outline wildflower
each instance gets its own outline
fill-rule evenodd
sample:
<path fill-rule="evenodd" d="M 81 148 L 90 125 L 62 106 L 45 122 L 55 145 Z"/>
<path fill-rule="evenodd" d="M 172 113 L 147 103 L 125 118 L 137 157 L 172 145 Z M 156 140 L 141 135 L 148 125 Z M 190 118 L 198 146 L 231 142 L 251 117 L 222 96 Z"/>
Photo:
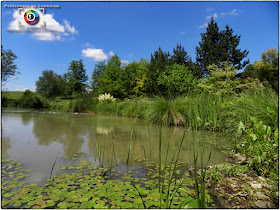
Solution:
<path fill-rule="evenodd" d="M 106 94 L 99 95 L 98 99 L 101 103 L 101 101 L 107 101 L 105 100 L 111 101 L 115 101 L 116 99 L 112 96 L 110 94 L 104 93 Z"/>

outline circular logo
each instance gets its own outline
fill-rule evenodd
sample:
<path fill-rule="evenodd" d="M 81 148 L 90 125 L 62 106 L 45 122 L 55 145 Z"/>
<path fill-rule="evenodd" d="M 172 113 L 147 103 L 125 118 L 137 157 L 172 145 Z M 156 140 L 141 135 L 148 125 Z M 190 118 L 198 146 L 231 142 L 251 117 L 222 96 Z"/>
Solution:
<path fill-rule="evenodd" d="M 34 24 L 38 23 L 39 19 L 39 16 L 37 12 L 33 10 L 29 10 L 25 12 L 24 17 L 24 18 L 27 23 L 31 25 L 36 25 Z"/>

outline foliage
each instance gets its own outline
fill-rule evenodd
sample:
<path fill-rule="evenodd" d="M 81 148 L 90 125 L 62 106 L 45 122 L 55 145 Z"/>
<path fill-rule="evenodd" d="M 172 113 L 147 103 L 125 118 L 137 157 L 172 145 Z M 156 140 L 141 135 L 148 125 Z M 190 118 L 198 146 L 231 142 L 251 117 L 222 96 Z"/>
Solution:
<path fill-rule="evenodd" d="M 129 117 L 145 118 L 144 117 L 145 115 L 146 105 L 147 107 L 146 103 L 143 103 L 139 101 L 135 100 L 131 101 L 125 101 L 121 103 L 119 108 L 119 112 L 118 112 L 120 116 Z"/>
<path fill-rule="evenodd" d="M 55 97 L 63 95 L 65 93 L 66 85 L 66 81 L 61 77 L 63 76 L 58 75 L 51 70 L 46 70 L 42 72 L 42 76 L 40 76 L 38 81 L 36 83 L 36 91 L 40 94 L 48 98 L 55 98 Z"/>
<path fill-rule="evenodd" d="M 105 61 L 101 62 L 97 62 L 99 63 L 95 64 L 95 67 L 93 71 L 91 79 L 92 79 L 91 84 L 91 86 L 94 92 L 98 92 L 97 91 L 99 87 L 99 81 L 102 74 L 105 70 Z"/>
<path fill-rule="evenodd" d="M 4 50 L 2 44 L 1 47 L 1 78 L 2 84 L 8 80 L 11 76 L 15 76 L 18 73 L 16 64 L 14 63 L 17 56 L 10 50 Z"/>
<path fill-rule="evenodd" d="M 146 112 L 146 119 L 150 122 L 158 124 L 167 125 L 186 125 L 187 122 L 186 115 L 187 108 L 186 103 L 186 99 L 182 97 L 178 97 L 172 100 L 173 99 L 166 99 L 162 97 L 160 97 L 155 99 L 149 104 L 148 104 Z"/>
<path fill-rule="evenodd" d="M 80 113 L 84 112 L 91 111 L 94 109 L 95 109 L 95 105 L 97 104 L 97 100 L 96 102 L 92 97 L 92 95 L 87 93 L 82 93 L 84 94 L 81 94 L 77 97 L 76 98 L 69 101 L 64 108 L 65 111 L 72 112 L 76 112 Z"/>
<path fill-rule="evenodd" d="M 118 98 L 123 98 L 122 91 L 121 69 L 121 62 L 118 56 L 117 55 L 113 55 L 105 66 L 105 69 L 103 73 L 102 73 L 99 81 L 99 85 L 100 89 L 99 90 L 99 94 L 105 93 L 105 92 L 110 94 Z"/>
<path fill-rule="evenodd" d="M 276 176 L 279 176 L 279 168 L 278 170 L 279 162 L 279 131 L 277 127 L 274 132 L 271 127 L 266 125 L 261 121 L 260 121 L 255 117 L 251 117 L 249 122 L 246 126 L 240 121 L 238 128 L 239 134 L 242 134 L 244 137 L 241 142 L 237 146 L 237 150 L 245 154 L 250 157 L 248 166 L 253 170 L 254 170 L 260 175 L 270 176 L 271 173 L 272 177 L 276 174 Z"/>
<path fill-rule="evenodd" d="M 166 67 L 166 69 L 164 73 L 162 73 L 158 79 L 158 83 L 162 88 L 166 90 L 163 94 L 169 96 L 182 95 L 186 94 L 190 91 L 193 90 L 197 82 L 196 78 L 192 75 L 191 71 L 187 69 L 184 65 L 180 65 L 175 63 L 171 66 Z"/>
<path fill-rule="evenodd" d="M 161 48 L 159 47 L 151 56 L 150 62 L 147 73 L 147 90 L 148 94 L 152 95 L 153 94 L 159 94 L 159 93 L 164 90 L 160 90 L 157 82 L 157 78 L 165 71 L 165 67 L 169 65 L 170 63 L 170 56 L 169 52 L 163 52 Z"/>
<path fill-rule="evenodd" d="M 207 67 L 214 64 L 221 68 L 223 62 L 227 61 L 232 63 L 238 70 L 247 65 L 249 61 L 240 62 L 249 54 L 247 50 L 242 51 L 237 48 L 239 44 L 240 40 L 240 36 L 233 35 L 233 30 L 227 25 L 225 30 L 220 31 L 218 26 L 213 17 L 207 27 L 207 32 L 201 34 L 202 40 L 196 48 L 196 60 L 201 69 L 205 75 L 209 75 L 209 70 Z"/>
<path fill-rule="evenodd" d="M 243 72 L 241 74 L 241 78 L 248 78 L 246 77 L 255 78 L 259 78 L 259 77 L 258 73 L 254 67 L 254 65 L 250 64 L 248 65 L 247 65 Z"/>
<path fill-rule="evenodd" d="M 123 88 L 123 97 L 127 98 L 131 98 L 134 95 L 139 96 L 143 96 L 146 90 L 146 86 L 147 78 L 146 76 L 148 67 L 148 61 L 141 58 L 139 62 L 133 61 L 135 62 L 129 63 L 129 64 L 122 67 L 121 72 L 121 77 Z"/>
<path fill-rule="evenodd" d="M 111 115 L 115 115 L 117 116 L 119 112 L 119 104 L 115 101 L 109 100 L 106 100 L 99 102 L 96 107 L 96 110 L 98 113 Z"/>
<path fill-rule="evenodd" d="M 259 121 L 263 121 L 264 124 L 270 126 L 275 130 L 278 126 L 279 121 L 278 119 L 279 111 L 278 113 L 279 106 L 278 101 L 279 103 L 279 97 L 275 91 L 269 88 L 262 88 L 254 91 L 247 90 L 241 93 L 240 96 L 236 98 L 232 97 L 228 103 L 224 105 L 222 113 L 222 123 L 224 127 L 234 132 L 237 128 L 238 123 L 241 121 L 247 123 L 250 119 L 250 117 L 256 117 Z"/>
<path fill-rule="evenodd" d="M 187 53 L 184 48 L 181 44 L 177 44 L 175 49 L 174 47 L 173 50 L 173 55 L 171 57 L 171 64 L 174 64 L 185 65 L 189 62 L 191 62 L 191 60 L 190 56 L 187 55 Z"/>
<path fill-rule="evenodd" d="M 19 107 L 28 108 L 41 108 L 45 107 L 41 99 L 34 93 L 29 90 L 26 90 L 23 94 L 18 101 L 18 105 Z"/>
<path fill-rule="evenodd" d="M 242 165 L 227 163 L 223 163 L 215 165 L 214 165 L 212 169 L 206 172 L 205 179 L 211 181 L 217 181 L 221 180 L 222 176 L 230 177 L 234 177 L 245 173 L 249 170 L 247 165 Z"/>
<path fill-rule="evenodd" d="M 186 110 L 186 114 L 188 121 L 187 125 L 192 128 L 197 129 L 201 129 L 216 130 L 222 126 L 219 121 L 221 112 L 221 108 L 223 103 L 223 99 L 221 96 L 217 96 L 211 95 L 206 92 L 203 92 L 199 94 L 189 95 L 186 98 L 186 104 L 187 108 Z"/>
<path fill-rule="evenodd" d="M 207 68 L 209 72 L 209 76 L 200 80 L 197 86 L 197 88 L 214 95 L 224 95 L 222 96 L 229 95 L 233 95 L 241 92 L 242 90 L 249 89 L 257 88 L 258 86 L 258 82 L 253 80 L 244 80 L 246 81 L 237 80 L 236 77 L 237 68 L 235 66 L 228 62 L 223 62 L 220 67 L 214 64 L 207 67 Z"/>
<path fill-rule="evenodd" d="M 269 84 L 274 90 L 278 92 L 279 90 L 279 52 L 277 52 L 275 48 L 270 48 L 272 49 L 269 49 L 265 52 L 262 53 L 262 61 L 256 61 L 254 64 L 254 68 L 257 72 L 258 74 L 258 78 L 261 80 L 259 81 L 264 81 L 268 82 L 268 86 Z"/>
<path fill-rule="evenodd" d="M 74 93 L 81 93 L 85 92 L 86 85 L 85 82 L 86 82 L 88 78 L 86 75 L 86 71 L 84 68 L 84 66 L 82 60 L 78 60 L 80 61 L 72 61 L 68 69 L 68 73 L 64 76 L 67 78 L 67 87 L 68 87 L 71 94 Z"/>

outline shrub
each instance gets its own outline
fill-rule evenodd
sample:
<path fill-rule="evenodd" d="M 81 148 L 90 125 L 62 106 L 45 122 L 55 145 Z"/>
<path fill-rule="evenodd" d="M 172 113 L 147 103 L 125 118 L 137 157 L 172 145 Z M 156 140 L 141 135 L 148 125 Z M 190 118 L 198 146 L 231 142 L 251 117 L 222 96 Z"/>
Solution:
<path fill-rule="evenodd" d="M 70 112 L 77 112 L 81 113 L 82 112 L 86 112 L 91 110 L 91 111 L 95 109 L 95 106 L 97 102 L 97 100 L 93 98 L 92 97 L 90 94 L 86 93 L 82 94 L 81 94 L 74 99 L 69 101 L 66 105 L 65 104 L 64 110 Z"/>
<path fill-rule="evenodd" d="M 97 112 L 103 114 L 118 115 L 119 107 L 118 103 L 114 101 L 109 100 L 106 100 L 99 102 L 96 107 Z"/>
<path fill-rule="evenodd" d="M 45 107 L 44 104 L 40 98 L 34 93 L 29 90 L 26 90 L 23 95 L 24 96 L 21 96 L 17 103 L 19 107 L 28 108 L 43 108 Z"/>
<path fill-rule="evenodd" d="M 145 109 L 146 107 L 146 103 L 143 103 L 135 100 L 133 101 L 126 101 L 120 104 L 119 111 L 119 115 L 127 117 L 134 117 L 143 118 L 144 116 Z"/>

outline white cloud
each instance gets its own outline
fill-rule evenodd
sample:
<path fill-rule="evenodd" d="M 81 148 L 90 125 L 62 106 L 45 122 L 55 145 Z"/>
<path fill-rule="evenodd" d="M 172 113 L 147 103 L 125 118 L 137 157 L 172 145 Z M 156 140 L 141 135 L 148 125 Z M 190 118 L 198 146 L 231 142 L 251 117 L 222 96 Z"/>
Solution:
<path fill-rule="evenodd" d="M 96 61 L 103 61 L 107 59 L 108 57 L 103 51 L 102 49 L 86 48 L 88 49 L 83 49 L 82 52 L 83 56 L 86 57 L 92 58 Z"/>
<path fill-rule="evenodd" d="M 208 23 L 204 23 L 203 25 L 199 26 L 199 28 L 206 28 L 208 25 Z"/>
<path fill-rule="evenodd" d="M 32 38 L 33 37 L 38 40 L 45 41 L 51 41 L 58 40 L 62 40 L 62 38 L 59 34 L 57 35 L 53 34 L 55 33 L 47 32 L 35 32 L 32 34 Z"/>
<path fill-rule="evenodd" d="M 129 61 L 127 60 L 121 60 L 121 63 L 124 64 L 128 64 Z"/>
<path fill-rule="evenodd" d="M 2 84 L 1 82 L 2 86 L 8 86 L 10 84 L 7 82 L 2 82 Z"/>
<path fill-rule="evenodd" d="M 223 12 L 219 15 L 224 16 L 228 16 L 226 15 L 232 16 L 236 16 L 240 14 L 237 12 L 237 9 L 234 9 L 230 12 Z"/>
<path fill-rule="evenodd" d="M 110 51 L 109 54 L 110 56 L 114 56 L 116 54 L 114 52 Z"/>
<path fill-rule="evenodd" d="M 207 8 L 206 11 L 209 12 L 213 11 L 213 8 Z"/>
<path fill-rule="evenodd" d="M 65 26 L 64 26 L 54 19 L 53 14 L 44 14 L 39 10 L 37 10 L 33 8 L 39 14 L 40 20 L 37 24 L 33 25 L 29 25 L 24 19 L 24 15 L 25 11 L 30 9 L 27 8 L 22 11 L 17 11 L 19 10 L 14 11 L 13 16 L 14 20 L 9 23 L 8 30 L 14 32 L 24 33 L 28 32 L 32 33 L 32 37 L 38 40 L 45 41 L 47 41 L 64 40 L 63 36 L 65 36 L 70 35 L 64 31 L 66 31 L 66 30 L 73 34 L 79 33 L 78 32 L 74 26 L 70 26 L 70 22 L 66 20 L 64 20 L 64 22 Z"/>
<path fill-rule="evenodd" d="M 214 14 L 206 17 L 207 20 L 210 20 L 213 16 L 213 19 L 217 19 L 218 18 L 218 14 L 216 13 L 214 13 Z"/>
<path fill-rule="evenodd" d="M 78 34 L 78 32 L 73 25 L 71 28 L 70 23 L 70 22 L 66 20 L 64 20 L 64 23 L 66 30 L 73 34 Z"/>
<path fill-rule="evenodd" d="M 185 34 L 185 32 L 181 32 L 178 34 L 183 35 Z"/>

